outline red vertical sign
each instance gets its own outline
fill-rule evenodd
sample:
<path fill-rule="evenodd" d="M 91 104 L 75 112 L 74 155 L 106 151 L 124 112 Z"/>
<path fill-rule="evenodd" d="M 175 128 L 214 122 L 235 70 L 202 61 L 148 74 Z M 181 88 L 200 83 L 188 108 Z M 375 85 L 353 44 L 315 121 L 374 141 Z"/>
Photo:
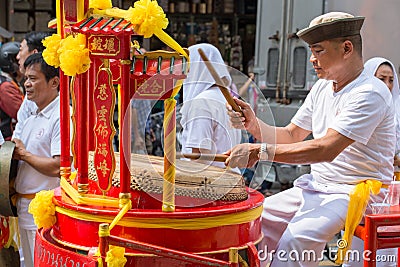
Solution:
<path fill-rule="evenodd" d="M 95 139 L 96 143 L 94 157 L 94 164 L 98 180 L 98 187 L 104 192 L 109 190 L 111 186 L 111 183 L 115 168 L 115 158 L 112 144 L 112 140 L 115 134 L 115 128 L 113 124 L 113 117 L 115 105 L 115 92 L 112 83 L 112 75 L 110 69 L 106 67 L 102 67 L 97 74 L 97 82 L 94 91 L 94 103 L 96 114 L 96 122 L 94 128 Z"/>

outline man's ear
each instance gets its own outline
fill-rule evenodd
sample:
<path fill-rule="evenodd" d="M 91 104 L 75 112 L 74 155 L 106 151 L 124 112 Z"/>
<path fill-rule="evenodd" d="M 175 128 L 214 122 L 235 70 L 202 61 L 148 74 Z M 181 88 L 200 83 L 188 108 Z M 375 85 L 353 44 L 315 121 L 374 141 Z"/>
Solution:
<path fill-rule="evenodd" d="M 60 81 L 59 77 L 55 76 L 57 77 L 53 77 L 50 81 L 52 87 L 54 88 L 54 87 L 58 89 L 59 85 L 60 85 Z"/>
<path fill-rule="evenodd" d="M 351 41 L 347 40 L 343 42 L 343 49 L 345 57 L 346 55 L 350 55 L 353 51 L 354 50 L 353 43 Z"/>

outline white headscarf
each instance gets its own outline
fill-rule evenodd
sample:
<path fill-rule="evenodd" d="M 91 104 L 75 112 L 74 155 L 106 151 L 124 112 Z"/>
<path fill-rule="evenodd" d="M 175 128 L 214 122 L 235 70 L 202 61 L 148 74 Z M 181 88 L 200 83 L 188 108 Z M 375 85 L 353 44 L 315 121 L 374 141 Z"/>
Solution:
<path fill-rule="evenodd" d="M 198 49 L 201 48 L 209 60 L 212 64 L 218 74 L 221 78 L 225 77 L 229 84 L 225 84 L 226 87 L 230 86 L 232 80 L 227 68 L 218 49 L 212 45 L 205 43 L 201 44 L 197 44 L 190 47 L 189 46 L 190 67 L 188 75 L 183 84 L 183 101 L 185 102 L 191 100 L 204 91 L 208 90 L 216 83 L 199 54 Z"/>
<path fill-rule="evenodd" d="M 395 113 L 396 133 L 397 139 L 396 148 L 396 152 L 397 154 L 400 150 L 400 95 L 399 82 L 395 67 L 394 66 L 392 62 L 384 58 L 380 57 L 374 57 L 365 62 L 364 66 L 366 73 L 375 76 L 377 70 L 381 64 L 386 62 L 390 64 L 392 68 L 394 76 L 393 85 L 393 87 L 391 91 L 392 95 L 392 97 L 395 109 Z"/>

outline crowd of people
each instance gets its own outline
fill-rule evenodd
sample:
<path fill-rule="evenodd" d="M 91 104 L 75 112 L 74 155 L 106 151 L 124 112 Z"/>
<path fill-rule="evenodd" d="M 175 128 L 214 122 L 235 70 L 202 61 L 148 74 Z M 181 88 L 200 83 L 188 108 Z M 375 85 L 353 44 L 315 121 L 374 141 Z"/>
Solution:
<path fill-rule="evenodd" d="M 255 114 L 254 106 L 238 98 L 233 98 L 242 111 L 234 111 L 226 101 L 218 86 L 230 87 L 232 79 L 218 49 L 210 44 L 199 44 L 189 47 L 191 69 L 183 85 L 183 105 L 181 109 L 182 143 L 182 153 L 227 154 L 226 163 L 209 163 L 221 168 L 231 167 L 233 171 L 239 172 L 239 168 L 249 168 L 261 161 L 270 161 L 292 164 L 311 164 L 311 172 L 300 177 L 294 182 L 294 187 L 265 198 L 262 216 L 262 229 L 264 237 L 258 248 L 270 251 L 314 251 L 318 256 L 333 237 L 346 226 L 348 208 L 353 200 L 351 194 L 360 184 L 377 181 L 386 186 L 393 180 L 394 165 L 397 169 L 400 162 L 400 111 L 398 104 L 400 97 L 398 78 L 393 64 L 386 58 L 373 58 L 364 63 L 362 55 L 362 40 L 360 32 L 365 18 L 341 12 L 331 12 L 315 18 L 308 27 L 296 34 L 309 45 L 312 55 L 310 59 L 319 79 L 313 87 L 299 110 L 286 127 L 276 127 L 262 122 Z M 26 267 L 33 267 L 34 250 L 36 227 L 28 210 L 29 204 L 37 192 L 59 187 L 60 149 L 60 133 L 59 84 L 58 69 L 48 65 L 41 54 L 44 48 L 41 42 L 49 33 L 32 32 L 27 34 L 22 42 L 9 42 L 0 47 L 0 132 L 0 145 L 6 140 L 12 140 L 15 144 L 14 159 L 20 160 L 15 186 L 18 196 L 16 204 L 18 213 L 23 262 Z M 148 121 L 151 107 L 149 102 L 132 100 L 132 116 L 133 152 L 147 154 L 152 150 L 145 144 L 151 144 L 146 134 L 150 132 Z M 308 262 L 303 259 L 279 258 L 272 256 L 262 263 L 272 266 L 317 266 L 319 262 Z M 215 67 L 224 84 L 216 84 L 200 57 L 198 49 L 202 49 Z M 257 142 L 245 143 L 241 142 L 241 130 L 248 131 Z M 383 185 L 380 193 L 371 197 L 371 201 L 382 201 L 387 191 Z M 237 93 L 242 96 L 255 77 L 251 73 L 247 82 Z M 348 266 L 357 266 L 363 263 L 346 258 Z M 312 133 L 314 139 L 304 140 Z"/>

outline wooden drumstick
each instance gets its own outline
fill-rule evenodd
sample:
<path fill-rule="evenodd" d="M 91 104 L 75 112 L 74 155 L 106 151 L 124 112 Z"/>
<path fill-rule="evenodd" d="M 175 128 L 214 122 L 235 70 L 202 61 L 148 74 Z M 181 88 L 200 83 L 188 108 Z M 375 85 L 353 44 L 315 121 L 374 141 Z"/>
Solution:
<path fill-rule="evenodd" d="M 192 153 L 183 153 L 177 152 L 176 155 L 177 158 L 199 159 L 203 160 L 221 162 L 225 162 L 225 161 L 228 157 L 227 155 L 221 154 L 210 154 Z"/>
<path fill-rule="evenodd" d="M 227 101 L 234 111 L 239 112 L 243 115 L 242 111 L 235 101 L 233 99 L 229 91 L 225 86 L 225 84 L 221 78 L 216 71 L 212 64 L 207 57 L 204 52 L 200 47 L 198 51 L 206 66 L 216 83 L 216 84 L 219 88 Z"/>

